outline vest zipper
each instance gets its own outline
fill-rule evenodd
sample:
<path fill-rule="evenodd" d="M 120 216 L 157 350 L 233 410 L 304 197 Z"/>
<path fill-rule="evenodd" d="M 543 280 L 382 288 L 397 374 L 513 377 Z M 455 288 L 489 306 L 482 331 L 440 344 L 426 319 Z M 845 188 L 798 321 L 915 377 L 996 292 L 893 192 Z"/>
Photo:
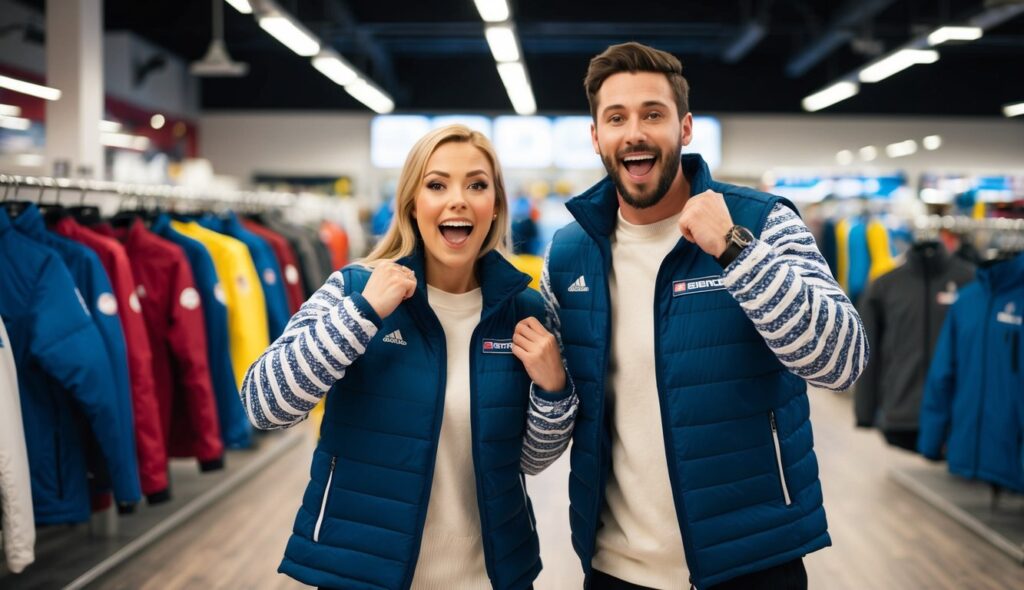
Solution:
<path fill-rule="evenodd" d="M 63 499 L 64 497 L 64 492 L 62 468 L 61 461 L 61 449 L 59 431 L 59 427 L 54 432 L 54 440 L 56 472 L 58 498 Z"/>
<path fill-rule="evenodd" d="M 772 436 L 775 452 L 776 463 L 785 503 L 788 506 L 792 504 L 784 472 L 781 454 L 781 447 L 774 410 L 768 412 L 769 414 Z"/>
<path fill-rule="evenodd" d="M 336 457 L 332 456 L 330 466 L 329 476 L 327 482 L 323 496 L 319 513 L 315 526 L 313 536 L 313 540 L 315 543 L 319 542 L 319 537 L 325 514 L 328 499 L 330 494 L 331 486 L 336 465 Z"/>
<path fill-rule="evenodd" d="M 523 494 L 524 506 L 524 510 L 526 510 L 529 523 L 530 523 L 531 531 L 535 531 L 535 527 L 532 516 L 530 515 L 528 497 L 525 485 L 525 475 L 520 472 L 519 480 L 520 478 L 520 486 Z"/>

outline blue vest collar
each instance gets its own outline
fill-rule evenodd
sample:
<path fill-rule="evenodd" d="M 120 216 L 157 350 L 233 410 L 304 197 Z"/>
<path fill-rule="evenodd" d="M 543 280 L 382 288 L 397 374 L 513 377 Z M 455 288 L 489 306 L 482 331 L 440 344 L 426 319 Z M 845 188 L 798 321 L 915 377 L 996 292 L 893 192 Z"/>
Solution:
<path fill-rule="evenodd" d="M 45 222 L 39 209 L 35 204 L 31 204 L 13 221 L 13 225 L 26 235 L 38 241 L 47 239 L 47 232 Z"/>
<path fill-rule="evenodd" d="M 476 270 L 481 289 L 483 311 L 481 317 L 485 317 L 497 309 L 508 300 L 524 290 L 531 280 L 529 276 L 519 271 L 497 251 L 490 251 L 478 260 Z M 412 254 L 398 260 L 399 263 L 413 270 L 417 279 L 417 297 L 422 297 L 425 302 L 427 295 L 426 289 L 425 260 L 422 248 L 418 248 Z"/>
<path fill-rule="evenodd" d="M 589 235 L 606 237 L 610 236 L 615 229 L 618 207 L 617 190 L 609 175 L 585 192 L 569 201 L 566 206 L 570 212 Z M 713 180 L 706 162 L 699 154 L 682 154 L 681 159 L 682 171 L 691 184 L 691 194 L 699 194 L 709 189 Z"/>

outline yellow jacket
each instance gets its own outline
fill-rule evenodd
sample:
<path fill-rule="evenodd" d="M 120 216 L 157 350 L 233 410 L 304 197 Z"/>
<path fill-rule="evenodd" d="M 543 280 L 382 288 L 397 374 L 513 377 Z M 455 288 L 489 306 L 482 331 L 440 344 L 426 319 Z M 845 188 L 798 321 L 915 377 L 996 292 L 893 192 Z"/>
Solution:
<path fill-rule="evenodd" d="M 891 253 L 889 233 L 886 227 L 879 220 L 871 220 L 868 225 L 866 232 L 871 261 L 869 275 L 869 280 L 872 281 L 894 269 L 898 266 Z"/>
<path fill-rule="evenodd" d="M 269 345 L 269 333 L 264 295 L 256 269 L 247 247 L 243 242 L 202 227 L 198 223 L 172 221 L 172 227 L 181 233 L 200 242 L 209 251 L 224 294 L 227 310 L 231 360 L 237 383 L 240 388 L 249 367 Z"/>

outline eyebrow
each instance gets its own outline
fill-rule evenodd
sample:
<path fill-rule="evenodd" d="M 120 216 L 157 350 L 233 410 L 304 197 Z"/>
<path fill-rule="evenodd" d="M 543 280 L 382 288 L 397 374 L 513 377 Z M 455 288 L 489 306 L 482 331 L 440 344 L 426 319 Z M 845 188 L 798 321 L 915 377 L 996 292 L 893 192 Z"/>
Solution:
<path fill-rule="evenodd" d="M 641 106 L 643 108 L 656 107 L 663 107 L 667 108 L 667 104 L 661 101 L 651 100 L 642 103 Z M 625 109 L 626 107 L 621 104 L 615 104 L 605 107 L 602 111 L 602 115 L 606 114 L 609 110 Z"/>
<path fill-rule="evenodd" d="M 445 178 L 449 178 L 452 176 L 448 173 L 436 170 L 428 171 L 424 176 L 425 177 L 432 175 L 437 175 Z M 487 172 L 482 169 L 478 169 L 470 172 L 466 174 L 467 177 L 474 176 L 488 176 Z"/>

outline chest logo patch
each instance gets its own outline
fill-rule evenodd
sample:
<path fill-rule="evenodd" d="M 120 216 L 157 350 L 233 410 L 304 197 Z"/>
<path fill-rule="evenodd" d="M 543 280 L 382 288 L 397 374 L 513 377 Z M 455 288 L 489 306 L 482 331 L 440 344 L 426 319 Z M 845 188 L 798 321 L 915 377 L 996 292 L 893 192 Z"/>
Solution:
<path fill-rule="evenodd" d="M 957 301 L 958 297 L 957 285 L 953 282 L 948 282 L 945 290 L 937 294 L 936 299 L 937 303 L 941 305 L 951 305 Z"/>
<path fill-rule="evenodd" d="M 294 265 L 288 264 L 285 268 L 285 278 L 288 283 L 293 285 L 298 283 L 299 279 L 299 273 Z"/>
<path fill-rule="evenodd" d="M 482 343 L 482 349 L 483 353 L 492 354 L 512 354 L 512 340 L 508 339 L 484 339 Z"/>
<path fill-rule="evenodd" d="M 182 307 L 188 310 L 195 310 L 200 306 L 201 300 L 199 293 L 192 287 L 187 287 L 180 293 L 179 300 Z"/>
<path fill-rule="evenodd" d="M 1008 324 L 1019 326 L 1024 324 L 1024 317 L 1015 313 L 1017 308 L 1013 302 L 1008 302 L 1003 311 L 997 314 L 997 321 Z"/>
<path fill-rule="evenodd" d="M 709 276 L 699 278 L 679 280 L 672 283 L 672 293 L 673 297 L 677 297 L 721 290 L 725 290 L 725 285 L 721 276 Z"/>
<path fill-rule="evenodd" d="M 275 285 L 277 281 L 277 277 L 275 272 L 269 268 L 265 268 L 263 274 L 263 278 L 264 282 L 268 285 Z"/>
<path fill-rule="evenodd" d="M 97 309 L 105 315 L 112 316 L 116 314 L 118 310 L 117 300 L 113 294 L 109 292 L 105 292 L 100 294 L 97 300 Z"/>

